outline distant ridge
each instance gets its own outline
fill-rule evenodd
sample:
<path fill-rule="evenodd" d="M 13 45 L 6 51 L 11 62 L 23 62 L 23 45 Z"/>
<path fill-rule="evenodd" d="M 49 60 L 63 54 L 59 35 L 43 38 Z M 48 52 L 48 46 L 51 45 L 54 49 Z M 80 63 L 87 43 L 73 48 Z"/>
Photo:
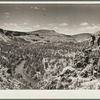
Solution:
<path fill-rule="evenodd" d="M 35 42 L 41 41 L 41 42 L 45 41 L 56 42 L 61 42 L 59 41 L 64 42 L 71 42 L 69 41 L 78 42 L 86 41 L 90 40 L 92 33 L 82 33 L 75 35 L 69 35 L 61 34 L 57 32 L 54 30 L 48 30 L 44 29 L 28 32 L 10 31 L 12 30 L 3 30 L 1 27 L 0 30 L 0 36 L 1 40 L 6 41 L 6 42 L 11 39 L 14 39 L 10 37 L 14 37 L 14 35 L 16 39 L 19 40 L 19 39 L 31 42 L 34 41 L 32 42 L 36 41 Z M 99 35 L 100 33 L 100 31 L 99 31 L 95 33 L 95 35 Z"/>
<path fill-rule="evenodd" d="M 50 36 L 53 35 L 51 36 L 56 35 L 62 35 L 53 30 L 48 30 L 42 29 L 44 30 L 38 30 L 31 32 L 31 34 L 35 34 L 42 35 L 43 37 L 43 35 L 47 36 L 48 35 Z"/>

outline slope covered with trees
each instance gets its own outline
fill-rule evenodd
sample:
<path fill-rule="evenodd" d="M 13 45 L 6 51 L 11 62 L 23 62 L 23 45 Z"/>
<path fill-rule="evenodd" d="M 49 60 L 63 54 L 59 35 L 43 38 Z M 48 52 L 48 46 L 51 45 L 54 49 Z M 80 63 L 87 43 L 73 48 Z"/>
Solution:
<path fill-rule="evenodd" d="M 90 49 L 89 43 L 90 37 L 91 39 L 91 34 L 80 35 L 72 36 L 68 36 L 56 33 L 55 31 L 45 30 L 41 30 L 34 32 L 25 33 L 21 32 L 12 32 L 10 31 L 8 32 L 4 30 L 1 30 L 2 37 L 5 36 L 10 40 L 5 42 L 2 38 L 0 44 L 0 89 L 64 89 L 69 90 L 74 89 L 100 89 L 100 49 L 95 45 L 91 48 Z M 83 37 L 85 37 L 84 41 L 82 41 Z"/>

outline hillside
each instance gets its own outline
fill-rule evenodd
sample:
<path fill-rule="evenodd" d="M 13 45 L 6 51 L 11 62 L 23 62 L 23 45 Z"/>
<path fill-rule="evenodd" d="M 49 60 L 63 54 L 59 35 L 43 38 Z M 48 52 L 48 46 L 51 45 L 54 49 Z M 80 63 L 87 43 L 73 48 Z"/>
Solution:
<path fill-rule="evenodd" d="M 61 42 L 72 41 L 74 40 L 70 37 L 72 36 L 63 35 L 52 30 L 39 30 L 31 32 L 26 33 L 28 32 L 19 32 L 15 31 L 5 30 L 1 29 L 1 34 L 2 32 L 3 36 L 7 37 L 12 40 L 16 40 L 14 41 L 18 40 L 22 41 L 21 40 L 23 41 L 35 43 L 33 42 Z"/>
<path fill-rule="evenodd" d="M 97 32 L 93 34 L 97 36 L 100 35 L 100 31 Z"/>
<path fill-rule="evenodd" d="M 49 90 L 53 89 L 53 90 L 57 89 L 62 90 L 74 90 L 85 89 L 89 90 L 100 89 L 100 50 L 97 46 L 96 44 L 91 48 L 89 44 L 89 42 L 91 35 L 90 33 L 85 33 L 72 36 L 68 35 L 60 34 L 55 31 L 51 30 L 39 30 L 31 32 L 25 33 L 27 32 L 21 32 L 11 31 L 0 29 L 0 40 L 1 38 L 0 45 L 0 89 L 4 90 L 7 89 L 12 89 L 10 90 L 17 89 L 34 89 Z"/>
<path fill-rule="evenodd" d="M 4 35 L 0 37 L 4 40 L 3 38 L 4 38 L 8 39 L 4 41 L 6 41 L 10 39 L 15 40 L 13 39 L 18 40 L 22 41 L 21 40 L 23 41 L 35 43 L 33 42 L 75 42 L 75 41 L 79 42 L 88 41 L 91 37 L 91 33 L 83 33 L 75 35 L 71 35 L 73 36 L 69 35 L 62 34 L 55 32 L 57 31 L 51 30 L 39 30 L 31 32 L 20 32 L 16 31 L 6 30 L 1 29 L 1 34 Z"/>
<path fill-rule="evenodd" d="M 9 41 L 11 40 L 3 33 L 3 29 L 0 29 L 0 41 L 10 42 Z"/>
<path fill-rule="evenodd" d="M 77 40 L 77 42 L 87 41 L 90 40 L 91 36 L 91 33 L 80 33 L 82 34 L 78 34 L 73 36 L 72 37 Z"/>

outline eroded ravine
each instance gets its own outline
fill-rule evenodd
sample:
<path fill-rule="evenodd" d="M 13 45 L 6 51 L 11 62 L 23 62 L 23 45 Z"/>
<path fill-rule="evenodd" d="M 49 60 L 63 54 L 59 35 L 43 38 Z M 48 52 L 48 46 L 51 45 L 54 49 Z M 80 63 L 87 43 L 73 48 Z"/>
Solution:
<path fill-rule="evenodd" d="M 30 82 L 33 88 L 37 85 L 38 82 L 37 81 L 32 79 L 32 78 L 25 74 L 23 68 L 26 61 L 27 60 L 23 60 L 23 62 L 22 60 L 20 64 L 16 66 L 15 70 L 15 74 L 19 74 L 18 73 L 22 75 L 23 79 L 25 79 L 29 84 Z"/>

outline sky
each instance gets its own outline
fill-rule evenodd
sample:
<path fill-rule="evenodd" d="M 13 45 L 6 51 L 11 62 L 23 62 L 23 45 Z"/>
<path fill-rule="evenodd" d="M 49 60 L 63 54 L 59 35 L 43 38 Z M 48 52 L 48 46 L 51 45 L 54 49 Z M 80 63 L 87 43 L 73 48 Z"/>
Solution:
<path fill-rule="evenodd" d="M 37 30 L 44 29 L 54 30 L 62 34 L 70 35 L 82 33 L 94 33 L 98 31 L 100 31 L 100 5 L 98 4 L 61 4 L 0 4 L 0 27 L 6 30 L 22 31 L 26 32 L 33 31 Z"/>

